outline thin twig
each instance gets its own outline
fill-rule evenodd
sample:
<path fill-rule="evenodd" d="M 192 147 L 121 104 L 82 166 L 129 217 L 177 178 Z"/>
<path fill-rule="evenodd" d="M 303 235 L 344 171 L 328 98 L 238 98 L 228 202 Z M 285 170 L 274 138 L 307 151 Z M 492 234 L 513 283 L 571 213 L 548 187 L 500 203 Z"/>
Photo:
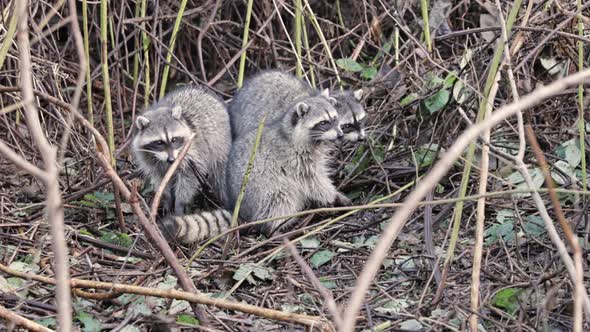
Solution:
<path fill-rule="evenodd" d="M 332 316 L 332 320 L 334 321 L 335 325 L 338 330 L 341 328 L 342 318 L 332 295 L 326 287 L 322 285 L 320 281 L 316 276 L 311 268 L 298 253 L 297 250 L 293 244 L 285 239 L 284 240 L 284 245 L 288 248 L 296 262 L 301 268 L 312 284 L 321 295 L 324 299 L 328 310 Z"/>
<path fill-rule="evenodd" d="M 168 183 L 172 177 L 174 173 L 184 158 L 190 147 L 192 143 L 195 133 L 192 133 L 187 142 L 180 152 L 178 158 L 170 166 L 161 181 L 157 189 L 150 209 L 151 213 L 151 218 L 152 222 L 155 222 L 158 207 L 163 193 Z"/>

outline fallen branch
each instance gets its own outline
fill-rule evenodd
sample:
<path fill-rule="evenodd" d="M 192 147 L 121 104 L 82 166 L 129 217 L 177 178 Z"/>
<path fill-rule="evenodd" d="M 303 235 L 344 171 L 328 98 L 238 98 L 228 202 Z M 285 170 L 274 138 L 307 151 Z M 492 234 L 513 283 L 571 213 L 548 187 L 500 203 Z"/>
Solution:
<path fill-rule="evenodd" d="M 31 331 L 50 332 L 54 331 L 46 327 L 28 319 L 17 314 L 5 308 L 4 306 L 0 305 L 0 317 L 4 318 L 9 322 L 13 323 L 18 326 L 22 326 Z"/>
<path fill-rule="evenodd" d="M 72 278 L 70 284 L 72 288 L 90 288 L 106 290 L 115 292 L 151 296 L 163 298 L 190 301 L 188 302 L 212 306 L 217 308 L 238 311 L 270 319 L 281 321 L 298 323 L 313 328 L 318 328 L 322 331 L 333 331 L 332 326 L 323 317 L 290 313 L 269 309 L 247 304 L 212 298 L 194 293 L 175 290 L 166 290 L 137 286 L 87 280 Z M 55 285 L 55 279 L 47 277 L 17 271 L 0 264 L 0 270 L 10 275 L 40 282 Z"/>

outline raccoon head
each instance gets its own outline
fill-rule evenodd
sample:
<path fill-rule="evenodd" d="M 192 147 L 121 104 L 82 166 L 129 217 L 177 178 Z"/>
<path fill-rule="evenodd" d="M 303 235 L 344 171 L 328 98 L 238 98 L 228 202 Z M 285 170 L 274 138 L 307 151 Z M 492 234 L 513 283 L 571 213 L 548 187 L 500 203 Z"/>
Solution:
<path fill-rule="evenodd" d="M 135 124 L 138 129 L 133 141 L 133 150 L 140 159 L 151 164 L 161 164 L 172 163 L 175 161 L 184 145 L 189 139 L 192 132 L 182 117 L 182 108 L 179 106 L 167 105 L 159 105 L 137 117 Z"/>
<path fill-rule="evenodd" d="M 340 125 L 343 132 L 345 141 L 354 142 L 361 141 L 366 138 L 364 127 L 364 121 L 366 117 L 366 113 L 362 106 L 361 101 L 363 94 L 363 89 L 357 89 L 359 90 L 351 91 L 335 92 L 332 96 L 337 101 L 336 106 L 339 116 Z"/>
<path fill-rule="evenodd" d="M 290 119 L 288 125 L 295 144 L 302 145 L 314 143 L 331 142 L 341 139 L 344 135 L 340 127 L 338 113 L 334 107 L 336 100 L 330 97 L 326 97 L 323 92 L 322 95 L 304 98 L 294 103 L 287 115 Z"/>

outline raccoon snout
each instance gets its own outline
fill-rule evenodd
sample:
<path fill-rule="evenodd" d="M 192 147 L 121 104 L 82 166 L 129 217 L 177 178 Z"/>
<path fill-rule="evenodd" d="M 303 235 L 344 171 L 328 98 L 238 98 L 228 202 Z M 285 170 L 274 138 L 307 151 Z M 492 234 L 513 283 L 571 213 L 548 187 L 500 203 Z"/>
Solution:
<path fill-rule="evenodd" d="M 359 141 L 365 141 L 366 139 L 366 135 L 364 131 L 361 131 L 359 135 Z"/>
<path fill-rule="evenodd" d="M 176 160 L 176 155 L 177 155 L 176 151 L 172 148 L 170 148 L 166 151 L 168 152 L 167 162 L 171 164 Z"/>

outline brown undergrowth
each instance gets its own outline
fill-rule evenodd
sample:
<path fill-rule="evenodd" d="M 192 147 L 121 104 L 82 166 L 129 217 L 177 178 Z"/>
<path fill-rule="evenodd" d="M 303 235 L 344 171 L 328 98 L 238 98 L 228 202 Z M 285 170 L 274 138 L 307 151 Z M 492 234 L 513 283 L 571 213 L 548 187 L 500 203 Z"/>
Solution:
<path fill-rule="evenodd" d="M 319 87 L 338 88 L 338 75 L 345 89 L 362 88 L 366 91 L 363 103 L 369 113 L 367 142 L 341 145 L 334 154 L 334 182 L 358 205 L 381 204 L 356 211 L 325 211 L 300 217 L 302 223 L 292 232 L 270 238 L 246 232 L 237 236 L 224 260 L 222 240 L 209 245 L 193 260 L 189 260 L 199 247 L 185 248 L 171 244 L 178 260 L 203 297 L 223 299 L 224 306 L 204 306 L 209 325 L 202 330 L 311 330 L 331 320 L 337 328 L 356 281 L 396 207 L 465 129 L 475 122 L 502 30 L 496 2 L 432 0 L 428 9 L 432 52 L 428 52 L 420 1 L 304 1 L 302 62 L 305 78 Z M 167 77 L 163 77 L 171 36 L 181 1 L 147 1 L 143 17 L 140 0 L 108 2 L 108 84 L 101 73 L 100 4 L 91 0 L 87 4 L 91 96 L 84 87 L 77 110 L 106 138 L 105 85 L 110 86 L 114 125 L 116 172 L 128 189 L 138 185 L 138 195 L 116 193 L 104 164 L 105 148 L 92 137 L 91 132 L 66 109 L 73 102 L 80 63 L 67 1 L 31 1 L 28 7 L 33 85 L 42 128 L 52 146 L 58 147 L 59 175 L 71 277 L 99 283 L 101 287 L 73 291 L 74 324 L 86 331 L 107 330 L 128 331 L 195 326 L 194 312 L 184 297 L 160 296 L 179 285 L 177 277 L 152 240 L 147 237 L 133 208 L 147 210 L 156 189 L 138 180 L 128 148 L 135 114 L 157 99 L 164 79 L 168 90 L 186 83 L 204 84 L 228 101 L 236 90 L 246 10 L 246 1 L 187 1 Z M 572 329 L 574 310 L 574 285 L 555 247 L 547 235 L 537 207 L 510 157 L 519 151 L 518 119 L 510 118 L 491 130 L 489 142 L 479 139 L 474 161 L 465 152 L 419 207 L 398 236 L 371 285 L 357 320 L 358 330 L 467 330 L 471 313 L 470 297 L 481 147 L 488 143 L 489 157 L 477 324 L 486 331 Z M 0 152 L 0 264 L 20 273 L 0 273 L 0 311 L 55 329 L 58 309 L 55 286 L 47 280 L 57 277 L 45 207 L 45 184 Z M 508 47 L 520 46 L 500 71 L 497 94 L 492 99 L 494 110 L 515 100 L 510 84 L 514 82 L 520 96 L 578 70 L 579 42 L 583 45 L 582 65 L 587 68 L 590 38 L 578 35 L 578 20 L 588 27 L 590 14 L 586 4 L 579 19 L 575 2 L 523 2 L 508 38 Z M 581 245 L 584 267 L 588 265 L 588 202 L 582 168 L 586 161 L 578 140 L 590 131 L 587 112 L 579 132 L 579 89 L 571 88 L 524 111 L 524 123 L 531 126 L 546 159 L 565 218 Z M 19 78 L 22 65 L 17 41 L 10 28 L 15 0 L 0 0 L 0 140 L 31 164 L 43 168 L 43 159 L 27 126 Z M 278 68 L 296 73 L 295 1 L 254 1 L 244 76 L 263 69 Z M 473 165 L 464 202 L 454 256 L 446 274 L 442 272 L 452 235 L 452 222 L 463 170 L 468 162 Z M 533 150 L 527 145 L 523 160 L 552 218 L 557 219 Z M 107 287 L 105 283 L 139 286 L 158 291 L 146 294 Z M 77 22 L 83 27 L 82 1 L 75 1 Z M 506 18 L 514 2 L 501 2 L 502 15 Z M 326 39 L 325 45 L 313 25 L 312 12 Z M 259 314 L 253 307 L 270 309 L 279 316 Z M 284 238 L 292 240 L 308 235 L 285 248 Z M 250 311 L 239 310 L 240 301 L 249 305 Z M 291 313 L 305 321 L 284 319 Z M 1 314 L 0 325 L 12 320 Z M 26 279 L 22 273 L 35 274 L 38 278 Z"/>

